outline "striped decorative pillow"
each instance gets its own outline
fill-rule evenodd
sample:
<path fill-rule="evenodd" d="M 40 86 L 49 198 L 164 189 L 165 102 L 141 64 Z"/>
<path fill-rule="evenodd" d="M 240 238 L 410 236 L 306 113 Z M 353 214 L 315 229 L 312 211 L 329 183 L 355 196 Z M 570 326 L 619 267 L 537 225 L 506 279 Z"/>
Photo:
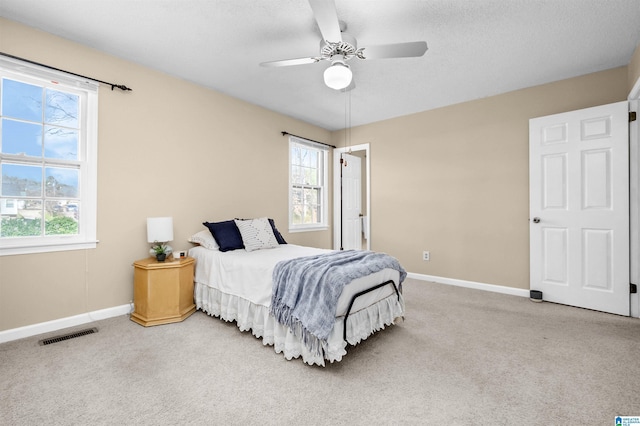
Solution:
<path fill-rule="evenodd" d="M 279 246 L 268 218 L 263 218 L 244 220 L 235 220 L 236 225 L 241 235 L 246 251 L 253 251 L 261 249 L 274 248 Z"/>

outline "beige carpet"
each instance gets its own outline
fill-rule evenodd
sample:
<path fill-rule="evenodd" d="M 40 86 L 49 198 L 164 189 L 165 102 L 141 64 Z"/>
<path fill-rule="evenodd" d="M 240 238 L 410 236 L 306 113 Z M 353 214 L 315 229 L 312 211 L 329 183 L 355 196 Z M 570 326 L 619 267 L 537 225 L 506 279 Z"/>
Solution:
<path fill-rule="evenodd" d="M 616 415 L 640 415 L 640 320 L 546 303 L 535 303 L 523 298 L 410 280 L 405 283 L 406 322 L 390 327 L 350 350 L 342 362 L 323 367 L 311 367 L 298 360 L 288 361 L 248 333 L 240 333 L 234 323 L 227 323 L 198 312 L 182 323 L 144 328 L 123 316 L 76 328 L 98 327 L 99 333 L 39 347 L 40 336 L 0 345 L 0 425 L 71 424 L 127 424 L 138 425 L 211 424 L 309 425 L 332 424 L 527 425 L 613 425 Z"/>

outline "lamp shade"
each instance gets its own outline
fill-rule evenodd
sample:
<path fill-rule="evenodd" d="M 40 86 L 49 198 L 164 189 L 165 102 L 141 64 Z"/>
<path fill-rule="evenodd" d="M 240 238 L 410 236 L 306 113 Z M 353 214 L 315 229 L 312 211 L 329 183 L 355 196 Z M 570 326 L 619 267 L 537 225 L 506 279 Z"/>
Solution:
<path fill-rule="evenodd" d="M 164 243 L 173 240 L 173 221 L 172 217 L 156 217 L 152 218 L 147 218 L 147 241 L 150 243 L 156 242 L 160 242 Z"/>
<path fill-rule="evenodd" d="M 325 70 L 324 75 L 324 80 L 326 85 L 331 88 L 336 90 L 340 90 L 345 88 L 349 86 L 351 82 L 352 78 L 352 73 L 349 66 L 339 61 L 335 61 L 332 65 Z"/>

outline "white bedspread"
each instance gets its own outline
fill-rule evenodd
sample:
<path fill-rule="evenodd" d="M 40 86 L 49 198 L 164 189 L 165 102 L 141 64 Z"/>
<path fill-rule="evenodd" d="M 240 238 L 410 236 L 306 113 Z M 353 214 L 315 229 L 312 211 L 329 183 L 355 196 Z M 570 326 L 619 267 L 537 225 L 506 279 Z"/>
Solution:
<path fill-rule="evenodd" d="M 276 248 L 252 251 L 238 250 L 223 252 L 197 247 L 191 249 L 188 254 L 196 259 L 195 280 L 229 294 L 242 297 L 256 304 L 264 306 L 270 306 L 272 289 L 272 274 L 276 263 L 283 260 L 329 252 L 328 250 L 286 244 Z"/>
<path fill-rule="evenodd" d="M 275 248 L 249 252 L 242 250 L 223 252 L 212 250 L 199 246 L 189 250 L 189 256 L 196 258 L 195 275 L 195 282 L 209 286 L 230 295 L 238 296 L 258 305 L 270 307 L 273 284 L 272 277 L 275 264 L 284 260 L 330 252 L 330 250 L 287 244 Z M 385 269 L 374 274 L 355 280 L 347 286 L 339 300 L 336 312 L 336 316 L 344 315 L 353 294 L 379 283 L 392 280 L 398 285 L 399 281 L 399 272 L 392 269 Z M 353 306 L 352 312 L 394 293 L 392 286 L 386 286 L 359 298 Z"/>
<path fill-rule="evenodd" d="M 343 339 L 344 316 L 354 294 L 389 280 L 399 283 L 399 271 L 387 269 L 353 281 L 345 287 L 338 303 L 334 328 L 328 340 L 328 347 L 324 355 L 312 354 L 288 327 L 277 322 L 269 312 L 271 301 L 273 269 L 276 262 L 331 251 L 288 244 L 276 248 L 248 252 L 241 250 L 221 252 L 199 246 L 189 249 L 189 256 L 196 258 L 194 298 L 198 309 L 227 321 L 235 321 L 240 331 L 249 331 L 255 336 L 262 339 L 263 345 L 272 345 L 275 351 L 284 355 L 286 359 L 302 357 L 304 363 L 324 366 L 326 361 L 338 363 L 346 353 L 347 342 Z M 386 285 L 357 298 L 351 309 L 346 329 L 349 344 L 355 345 L 375 332 L 393 324 L 395 319 L 404 316 L 404 301 L 401 296 L 399 301 L 392 285 Z"/>

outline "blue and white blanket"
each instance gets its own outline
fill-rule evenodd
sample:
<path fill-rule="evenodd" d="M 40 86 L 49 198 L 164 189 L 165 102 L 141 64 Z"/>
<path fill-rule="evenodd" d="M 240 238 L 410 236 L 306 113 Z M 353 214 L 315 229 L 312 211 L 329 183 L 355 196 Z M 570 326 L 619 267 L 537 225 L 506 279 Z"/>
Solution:
<path fill-rule="evenodd" d="M 355 250 L 347 250 L 305 257 L 279 262 L 275 267 L 273 273 L 273 290 L 270 311 L 277 321 L 289 327 L 295 335 L 301 338 L 305 345 L 312 353 L 321 355 L 334 324 L 337 303 L 344 286 L 355 279 L 389 268 L 400 271 L 400 285 L 406 277 L 406 272 L 395 258 L 383 253 Z"/>

